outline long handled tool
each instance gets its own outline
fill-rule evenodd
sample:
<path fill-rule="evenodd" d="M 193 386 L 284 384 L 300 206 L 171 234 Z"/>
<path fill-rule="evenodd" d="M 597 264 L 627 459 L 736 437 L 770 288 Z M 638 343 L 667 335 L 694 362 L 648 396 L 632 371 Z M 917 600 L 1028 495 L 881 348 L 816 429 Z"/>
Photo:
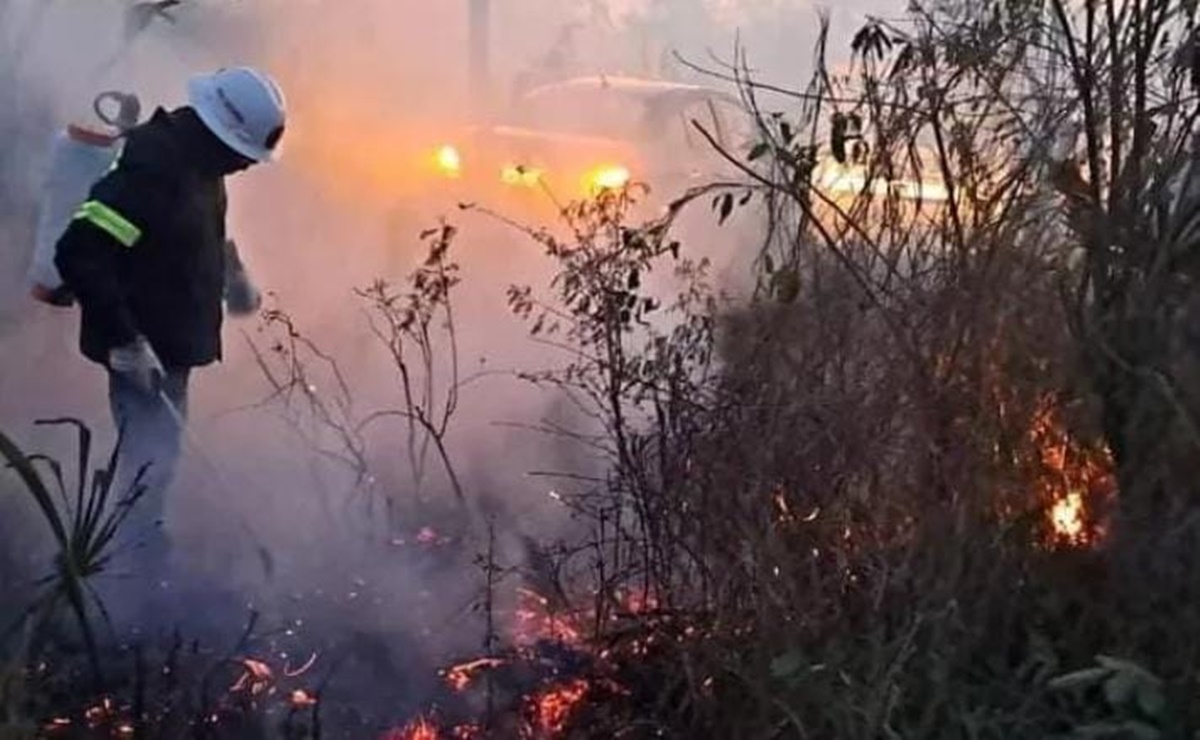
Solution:
<path fill-rule="evenodd" d="M 221 491 L 230 497 L 238 488 L 230 483 L 225 473 L 215 462 L 192 432 L 184 416 L 179 409 L 163 390 L 158 390 L 158 397 L 176 424 L 188 449 L 209 471 Z M 274 572 L 274 560 L 270 553 L 250 524 L 241 513 L 235 511 L 234 516 L 237 523 L 256 548 L 267 579 L 272 579 Z M 253 486 L 240 486 L 241 489 L 256 488 Z"/>

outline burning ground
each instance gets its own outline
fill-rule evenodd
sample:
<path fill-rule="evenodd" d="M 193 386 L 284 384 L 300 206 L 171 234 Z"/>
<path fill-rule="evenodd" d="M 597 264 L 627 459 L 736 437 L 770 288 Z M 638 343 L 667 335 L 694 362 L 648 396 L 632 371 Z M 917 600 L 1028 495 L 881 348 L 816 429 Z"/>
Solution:
<path fill-rule="evenodd" d="M 823 38 L 846 57 L 779 102 L 746 64 L 712 70 L 738 93 L 760 142 L 722 156 L 739 176 L 677 200 L 619 177 L 572 203 L 550 203 L 530 225 L 487 205 L 391 200 L 420 178 L 403 146 L 428 139 L 430 167 L 453 129 L 447 99 L 415 105 L 465 71 L 430 26 L 464 20 L 450 8 L 399 24 L 384 2 L 363 3 L 360 15 L 306 5 L 273 25 L 246 4 L 142 38 L 147 91 L 177 89 L 163 47 L 208 61 L 215 49 L 187 43 L 183 28 L 280 67 L 301 112 L 291 160 L 235 188 L 233 220 L 272 295 L 258 321 L 231 328 L 229 361 L 198 380 L 193 435 L 170 518 L 182 561 L 175 599 L 150 612 L 136 635 L 108 633 L 112 569 L 102 542 L 110 438 L 99 421 L 94 442 L 71 423 L 32 424 L 68 413 L 104 420 L 95 374 L 72 359 L 58 314 L 5 325 L 5 356 L 42 357 L 37 379 L 4 360 L 0 404 L 6 473 L 0 484 L 0 618 L 0 712 L 0 730 L 22 736 L 462 738 L 671 737 L 1188 737 L 1200 726 L 1194 695 L 1200 635 L 1195 563 L 1195 363 L 1188 232 L 1159 226 L 1191 223 L 1187 187 L 1147 196 L 1104 168 L 1133 160 L 1152 190 L 1175 177 L 1167 155 L 1191 149 L 1174 113 L 1196 110 L 1185 73 L 1156 51 L 1195 26 L 1167 4 L 1110 2 L 1108 12 L 1075 20 L 1068 5 L 1047 25 L 1041 4 L 932 4 L 896 23 L 872 19 L 851 39 Z M 36 45 L 21 68 L 22 117 L 6 124 L 25 142 L 83 82 Z M 1054 129 L 1073 101 L 1133 89 L 1175 98 L 1170 106 L 1121 97 L 1096 108 L 1121 111 L 1084 145 Z M 691 2 L 585 9 L 597 37 L 630 42 Z M 23 180 L 31 145 L 3 151 L 3 232 L 21 236 L 34 200 Z M 1071 40 L 1103 37 L 1144 63 L 1049 74 L 1107 53 L 1073 54 Z M 418 64 L 379 64 L 396 41 L 373 33 L 388 20 L 402 29 L 414 55 L 454 69 L 430 79 Z M 70 22 L 53 35 L 100 59 L 93 28 Z M 100 10 L 47 5 L 46 18 L 106 19 Z M 814 179 L 814 158 L 831 157 L 851 177 Z M 719 276 L 741 271 L 743 289 L 730 299 Z M 499 169 L 488 187 L 530 184 Z M 1163 150 L 1142 148 L 1148 130 L 1172 140 Z M 442 169 L 464 174 L 470 161 L 445 155 Z M 360 135 L 339 159 L 344 123 Z M 744 16 L 790 12 L 764 2 Z"/>

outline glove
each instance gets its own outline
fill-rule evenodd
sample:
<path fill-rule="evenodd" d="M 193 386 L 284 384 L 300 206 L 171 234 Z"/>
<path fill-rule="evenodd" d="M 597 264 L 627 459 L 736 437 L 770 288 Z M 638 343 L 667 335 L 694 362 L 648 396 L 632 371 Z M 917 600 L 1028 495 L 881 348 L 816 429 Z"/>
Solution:
<path fill-rule="evenodd" d="M 149 395 L 154 395 L 159 392 L 165 373 L 165 369 L 147 340 L 140 336 L 132 342 L 110 350 L 108 365 L 111 371 L 121 376 Z"/>
<path fill-rule="evenodd" d="M 251 281 L 239 254 L 236 242 L 228 238 L 224 244 L 225 252 L 224 299 L 228 311 L 235 316 L 245 316 L 258 311 L 262 302 L 261 294 Z"/>
<path fill-rule="evenodd" d="M 262 303 L 262 297 L 260 292 L 253 284 L 243 268 L 232 272 L 227 280 L 225 291 L 225 302 L 228 310 L 232 315 L 241 316 L 252 314 L 258 311 Z"/>

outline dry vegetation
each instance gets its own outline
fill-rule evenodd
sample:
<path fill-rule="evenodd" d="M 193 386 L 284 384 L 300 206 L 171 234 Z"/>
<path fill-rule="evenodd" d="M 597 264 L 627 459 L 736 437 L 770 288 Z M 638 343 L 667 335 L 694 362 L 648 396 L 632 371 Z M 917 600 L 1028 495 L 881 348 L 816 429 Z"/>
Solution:
<path fill-rule="evenodd" d="M 628 217 L 639 191 L 610 192 L 564 211 L 562 228 L 524 230 L 559 268 L 552 286 L 512 287 L 510 305 L 536 340 L 563 350 L 563 366 L 525 376 L 571 402 L 588 423 L 559 433 L 607 460 L 603 477 L 564 476 L 558 489 L 577 515 L 578 535 L 542 545 L 518 574 L 499 563 L 485 515 L 470 505 L 448 515 L 460 545 L 480 553 L 485 654 L 446 672 L 451 690 L 484 697 L 396 727 L 387 737 L 752 737 L 825 738 L 1192 737 L 1200 728 L 1194 695 L 1200 645 L 1200 598 L 1191 569 L 1198 542 L 1193 494 L 1199 439 L 1194 320 L 1197 189 L 1191 174 L 1200 67 L 1192 4 L 1164 0 L 1008 1 L 1000 3 L 916 3 L 902 23 L 871 22 L 855 37 L 852 68 L 819 72 L 806 90 L 767 89 L 739 62 L 710 73 L 735 81 L 762 137 L 752 152 L 726 152 L 745 179 L 688 193 L 662 220 L 634 226 Z M 345 387 L 330 401 L 306 395 L 313 366 L 338 367 L 278 312 L 267 317 L 284 339 L 262 364 L 298 426 L 336 444 L 325 456 L 353 470 L 363 495 L 378 495 L 362 438 L 382 413 L 404 420 L 414 476 L 466 503 L 476 494 L 455 475 L 454 449 L 446 443 L 459 388 L 453 330 L 452 229 L 430 231 L 430 259 L 401 291 L 380 283 L 364 293 L 406 393 L 403 408 L 357 414 Z M 747 306 L 720 302 L 700 261 L 672 239 L 672 222 L 681 209 L 710 202 L 721 221 L 743 208 L 769 225 L 756 266 L 760 289 Z M 283 733 L 303 737 L 321 724 L 308 693 L 292 695 Z M 673 272 L 687 287 L 672 301 L 652 293 L 647 276 Z M 525 590 L 511 620 L 500 617 L 497 594 L 520 578 Z M 800 116 L 774 114 L 763 100 L 779 93 L 804 103 Z M 0 721 L 28 710 L 7 697 L 0 681 Z M 383 493 L 395 523 L 407 498 Z"/>

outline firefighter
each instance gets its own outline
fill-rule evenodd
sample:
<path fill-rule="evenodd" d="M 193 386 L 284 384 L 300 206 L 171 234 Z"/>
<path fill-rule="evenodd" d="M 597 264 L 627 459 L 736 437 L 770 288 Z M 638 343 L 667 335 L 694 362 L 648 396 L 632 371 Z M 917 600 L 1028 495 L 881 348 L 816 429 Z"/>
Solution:
<path fill-rule="evenodd" d="M 110 171 L 95 184 L 56 245 L 55 265 L 81 309 L 81 350 L 86 357 L 107 369 L 111 407 L 121 444 L 118 496 L 136 488 L 143 491 L 129 509 L 119 549 L 136 551 L 136 574 L 153 577 L 171 549 L 162 525 L 164 496 L 180 453 L 191 370 L 221 360 L 220 332 L 225 308 L 232 314 L 254 313 L 260 301 L 226 235 L 226 177 L 273 158 L 285 126 L 285 102 L 279 88 L 266 74 L 239 66 L 196 77 L 188 83 L 188 105 L 169 111 L 157 109 L 149 120 L 128 131 L 122 153 Z"/>

